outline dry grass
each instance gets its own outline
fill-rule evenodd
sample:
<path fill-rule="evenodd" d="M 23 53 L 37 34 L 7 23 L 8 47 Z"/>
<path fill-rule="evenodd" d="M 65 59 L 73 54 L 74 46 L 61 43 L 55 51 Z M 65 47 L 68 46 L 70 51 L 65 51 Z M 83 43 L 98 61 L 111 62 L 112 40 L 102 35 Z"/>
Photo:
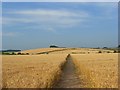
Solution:
<path fill-rule="evenodd" d="M 65 63 L 67 55 L 55 55 L 49 54 L 51 55 L 30 55 L 26 56 L 20 55 L 21 56 L 15 55 L 3 56 L 3 66 L 2 64 L 3 72 L 3 88 L 51 88 L 54 84 L 54 82 L 58 80 L 60 76 L 61 72 L 61 66 Z"/>
<path fill-rule="evenodd" d="M 103 53 L 109 53 L 107 52 L 111 53 L 115 52 L 112 50 L 98 49 L 84 48 L 68 48 L 65 50 L 61 51 L 51 52 L 51 54 L 61 54 L 59 53 L 64 54 L 94 54 L 99 52 L 100 51 Z"/>
<path fill-rule="evenodd" d="M 113 53 L 111 54 L 86 54 L 72 55 L 73 60 L 75 64 L 77 70 L 79 74 L 80 78 L 82 78 L 84 82 L 87 82 L 87 87 L 85 88 L 117 88 L 118 86 L 118 54 L 113 54 Z"/>
<path fill-rule="evenodd" d="M 29 50 L 21 51 L 21 53 L 25 53 L 34 54 L 46 52 L 56 51 L 59 50 L 57 51 L 62 50 L 64 50 L 66 48 L 42 48 L 38 49 L 33 49 Z"/>

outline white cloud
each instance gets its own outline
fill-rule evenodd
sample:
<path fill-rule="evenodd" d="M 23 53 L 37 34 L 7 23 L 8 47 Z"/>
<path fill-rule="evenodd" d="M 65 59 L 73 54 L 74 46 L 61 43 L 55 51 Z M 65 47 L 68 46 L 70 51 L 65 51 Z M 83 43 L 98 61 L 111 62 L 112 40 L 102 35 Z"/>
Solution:
<path fill-rule="evenodd" d="M 14 18 L 16 17 L 3 17 L 3 23 L 6 24 L 13 24 L 28 23 L 32 23 L 38 25 L 50 25 L 55 26 L 53 25 L 60 26 L 71 26 L 79 24 L 85 21 L 86 21 L 86 20 L 89 16 L 90 15 L 86 12 L 82 11 L 77 12 L 64 10 L 53 10 L 43 9 L 39 9 L 37 10 L 27 10 L 19 11 L 7 12 L 7 14 L 15 15 L 18 17 Z"/>
<path fill-rule="evenodd" d="M 30 10 L 16 11 L 11 13 L 14 14 L 18 14 L 25 15 L 34 16 L 32 15 L 36 16 L 40 15 L 38 16 L 50 16 L 55 17 L 53 16 L 58 17 L 85 17 L 89 15 L 85 12 L 81 11 L 77 12 L 73 12 L 65 10 L 56 10 L 42 9 L 38 9 L 36 10 Z M 9 11 L 9 13 L 10 13 L 10 12 Z"/>
<path fill-rule="evenodd" d="M 93 14 L 83 10 L 76 10 L 74 11 L 62 9 L 52 10 L 54 9 L 43 9 L 27 10 L 20 10 L 18 11 L 14 10 L 10 12 L 8 11 L 4 13 L 10 15 L 10 16 L 3 17 L 3 25 L 8 26 L 24 25 L 24 27 L 19 27 L 19 29 L 21 28 L 27 30 L 25 29 L 41 30 L 45 30 L 45 29 L 52 32 L 53 31 L 59 27 L 60 28 L 69 28 L 78 26 L 82 25 L 82 26 L 86 23 L 94 21 L 92 20 L 97 20 L 97 21 L 105 19 L 108 20 L 116 18 L 113 16 L 117 14 L 112 15 L 115 9 L 112 7 L 116 7 L 116 4 L 108 3 L 92 3 L 94 5 L 101 8 L 98 8 L 98 10 L 101 9 L 98 15 L 94 15 L 94 12 Z M 84 4 L 89 5 L 90 3 L 81 3 Z M 48 27 L 47 29 L 45 28 Z M 16 17 L 13 17 L 14 16 Z"/>

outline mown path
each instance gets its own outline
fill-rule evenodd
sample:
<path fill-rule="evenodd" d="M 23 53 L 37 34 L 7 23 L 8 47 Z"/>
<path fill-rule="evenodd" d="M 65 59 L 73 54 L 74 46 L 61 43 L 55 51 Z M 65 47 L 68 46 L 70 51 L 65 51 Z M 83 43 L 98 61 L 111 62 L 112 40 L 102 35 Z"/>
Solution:
<path fill-rule="evenodd" d="M 63 72 L 60 80 L 55 87 L 56 88 L 81 88 L 81 83 L 79 78 L 75 72 L 75 67 L 71 58 L 71 56 L 68 56 L 67 61 L 63 69 Z"/>

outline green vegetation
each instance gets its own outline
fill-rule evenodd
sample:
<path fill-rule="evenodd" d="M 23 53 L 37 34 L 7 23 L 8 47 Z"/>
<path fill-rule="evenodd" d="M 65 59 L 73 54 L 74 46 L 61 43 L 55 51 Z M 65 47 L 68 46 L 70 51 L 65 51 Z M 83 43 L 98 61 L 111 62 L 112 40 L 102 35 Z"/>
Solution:
<path fill-rule="evenodd" d="M 16 55 L 16 53 L 12 52 L 1 52 L 0 54 L 5 55 Z"/>
<path fill-rule="evenodd" d="M 24 53 L 18 52 L 17 55 L 29 55 L 29 53 Z"/>
<path fill-rule="evenodd" d="M 29 55 L 29 53 L 25 53 L 17 52 L 19 53 L 11 52 L 0 52 L 0 55 Z"/>

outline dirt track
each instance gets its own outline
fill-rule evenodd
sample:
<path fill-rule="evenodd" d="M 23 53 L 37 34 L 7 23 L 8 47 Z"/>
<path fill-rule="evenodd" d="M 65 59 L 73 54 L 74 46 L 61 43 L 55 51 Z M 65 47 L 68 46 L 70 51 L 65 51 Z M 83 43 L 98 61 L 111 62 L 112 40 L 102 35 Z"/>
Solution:
<path fill-rule="evenodd" d="M 67 61 L 63 69 L 63 72 L 60 80 L 56 86 L 54 87 L 57 88 L 81 88 L 82 87 L 81 84 L 80 80 L 76 73 L 75 72 L 75 68 L 73 62 L 71 58 L 71 57 L 70 55 L 67 59 Z"/>

